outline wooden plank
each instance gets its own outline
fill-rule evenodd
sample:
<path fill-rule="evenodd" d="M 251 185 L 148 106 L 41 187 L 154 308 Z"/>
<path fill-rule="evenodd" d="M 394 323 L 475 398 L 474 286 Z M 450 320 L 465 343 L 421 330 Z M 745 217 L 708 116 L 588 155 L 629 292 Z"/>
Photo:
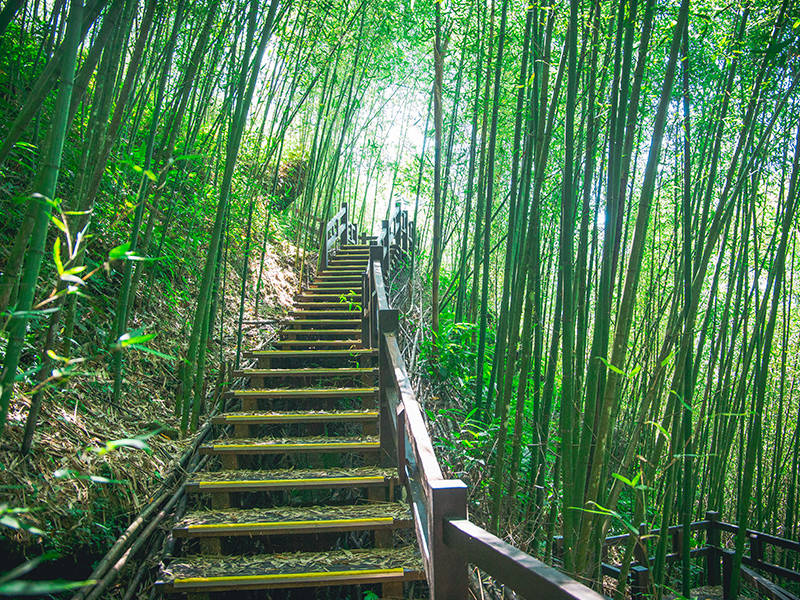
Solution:
<path fill-rule="evenodd" d="M 291 398 L 295 399 L 360 397 L 368 396 L 373 398 L 378 392 L 378 388 L 295 388 L 293 389 L 256 389 L 234 390 L 229 397 L 244 398 L 248 397 L 253 398 Z"/>
<path fill-rule="evenodd" d="M 330 477 L 307 479 L 245 479 L 233 481 L 191 482 L 186 484 L 186 493 L 215 493 L 274 491 L 281 491 L 299 489 L 328 489 L 386 487 L 390 482 L 386 478 L 378 476 L 366 476 L 364 477 Z M 226 506 L 214 507 L 217 508 L 228 508 Z"/>
<path fill-rule="evenodd" d="M 306 318 L 308 319 L 303 319 L 291 321 L 288 324 L 287 330 L 297 331 L 302 330 L 303 327 L 325 327 L 325 326 L 346 328 L 347 329 L 356 327 L 360 328 L 361 324 L 361 319 L 348 319 L 344 318 L 334 319 L 320 319 Z M 352 311 L 350 311 L 350 315 L 352 316 Z"/>
<path fill-rule="evenodd" d="M 360 348 L 351 350 L 298 350 L 294 351 L 280 350 L 259 350 L 242 353 L 245 358 L 280 358 L 321 356 L 327 358 L 350 357 L 359 357 L 368 355 L 377 356 L 377 349 Z"/>
<path fill-rule="evenodd" d="M 362 348 L 360 339 L 357 341 L 352 339 L 340 340 L 342 339 L 337 340 L 277 340 L 271 343 L 273 346 L 280 347 L 290 346 L 289 347 L 301 346 L 305 347 L 309 346 L 330 347 L 342 347 L 354 349 L 358 349 Z"/>
<path fill-rule="evenodd" d="M 232 372 L 234 377 L 259 377 L 263 378 L 272 377 L 305 377 L 316 376 L 320 377 L 351 376 L 373 375 L 377 374 L 377 369 L 371 368 L 361 368 L 354 367 L 350 368 L 309 368 L 287 369 L 246 369 Z"/>
<path fill-rule="evenodd" d="M 342 307 L 342 303 L 335 303 L 335 308 L 328 310 L 294 310 L 289 312 L 288 316 L 297 319 L 311 319 L 316 318 L 333 319 L 340 317 L 349 320 L 355 316 L 360 317 L 360 312 L 359 310 L 350 310 Z M 357 320 L 360 324 L 360 318 Z"/>
<path fill-rule="evenodd" d="M 359 329 L 358 331 L 351 329 L 327 329 L 329 330 L 316 329 L 300 330 L 302 329 L 290 330 L 286 329 L 280 331 L 278 335 L 324 335 L 328 336 L 333 335 L 343 336 L 355 333 L 361 334 Z M 351 338 L 360 342 L 360 337 L 358 338 Z"/>
<path fill-rule="evenodd" d="M 336 412 L 322 411 L 314 412 L 307 411 L 303 412 L 268 413 L 247 415 L 235 413 L 213 416 L 212 423 L 217 425 L 236 424 L 245 424 L 252 425 L 282 423 L 353 422 L 361 422 L 377 420 L 379 414 L 375 411 L 347 412 L 343 411 Z"/>
<path fill-rule="evenodd" d="M 220 443 L 201 446 L 199 450 L 200 454 L 218 456 L 229 455 L 301 454 L 313 452 L 318 453 L 357 452 L 374 452 L 379 450 L 379 441 L 370 439 L 360 440 L 351 440 L 338 442 L 333 438 L 327 441 L 317 441 L 305 443 L 299 441 L 300 438 L 292 438 L 290 442 L 285 442 L 269 439 L 259 441 L 241 440 L 230 440 L 225 443 Z"/>
<path fill-rule="evenodd" d="M 548 600 L 604 600 L 603 596 L 518 549 L 464 519 L 453 520 L 445 519 L 443 525 L 444 543 L 457 551 L 471 563 L 491 575 L 500 582 L 509 586 L 529 598 L 548 598 Z"/>

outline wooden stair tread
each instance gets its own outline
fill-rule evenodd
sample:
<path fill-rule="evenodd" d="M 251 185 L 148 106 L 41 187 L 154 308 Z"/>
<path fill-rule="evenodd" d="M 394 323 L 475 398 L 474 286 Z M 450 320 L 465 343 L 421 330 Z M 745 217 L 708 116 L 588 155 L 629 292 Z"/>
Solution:
<path fill-rule="evenodd" d="M 294 326 L 327 326 L 356 327 L 360 328 L 362 323 L 361 318 L 353 319 L 343 319 L 296 319 L 288 322 L 287 325 L 291 327 Z M 352 315 L 353 311 L 348 311 Z M 295 328 L 290 330 L 295 331 Z"/>
<path fill-rule="evenodd" d="M 380 450 L 380 439 L 376 436 L 339 437 L 315 436 L 309 437 L 276 438 L 272 437 L 258 438 L 235 438 L 220 440 L 210 444 L 205 444 L 200 447 L 200 455 L 239 454 L 293 454 L 313 452 L 318 453 L 349 452 L 370 452 Z"/>
<path fill-rule="evenodd" d="M 224 414 L 213 417 L 212 423 L 217 425 L 236 424 L 261 424 L 315 422 L 325 422 L 366 421 L 377 420 L 379 415 L 377 411 L 363 410 L 353 410 L 351 411 L 302 411 L 280 412 L 275 411 L 265 412 L 235 413 Z"/>
<path fill-rule="evenodd" d="M 298 302 L 294 305 L 298 306 L 309 303 L 314 303 L 337 304 L 343 307 L 347 307 L 349 302 L 360 302 L 362 297 L 361 294 L 353 295 L 349 295 L 343 300 L 340 295 L 332 294 L 326 294 L 314 293 L 310 294 L 303 292 L 298 298 Z"/>
<path fill-rule="evenodd" d="M 361 349 L 361 341 L 356 339 L 350 338 L 351 339 L 337 340 L 277 340 L 272 342 L 272 346 L 337 346 L 357 349 Z"/>
<path fill-rule="evenodd" d="M 348 469 L 337 468 L 331 469 L 286 469 L 257 471 L 247 470 L 226 470 L 211 472 L 201 472 L 194 474 L 193 479 L 186 484 L 186 493 L 225 492 L 246 491 L 250 492 L 292 490 L 297 489 L 331 489 L 361 487 L 384 487 L 397 482 L 397 469 L 387 469 L 376 467 L 359 467 Z"/>
<path fill-rule="evenodd" d="M 286 507 L 197 511 L 191 511 L 172 529 L 177 537 L 194 537 L 283 534 L 310 530 L 314 532 L 369 530 L 403 528 L 411 526 L 413 522 L 409 506 L 395 502 L 379 502 L 369 504 L 337 506 Z"/>
<path fill-rule="evenodd" d="M 346 286 L 338 287 L 333 286 L 315 287 L 312 283 L 311 287 L 307 288 L 303 293 L 314 292 L 324 292 L 327 294 L 339 294 L 337 295 L 348 297 L 361 295 L 361 290 L 359 289 L 355 290 Z"/>
<path fill-rule="evenodd" d="M 196 557 L 175 559 L 160 571 L 157 585 L 168 587 L 167 591 L 262 589 L 278 587 L 297 587 L 371 583 L 424 579 L 424 573 L 419 553 L 412 545 L 396 549 L 343 550 L 324 552 L 305 552 L 250 556 Z"/>
<path fill-rule="evenodd" d="M 232 372 L 234 377 L 294 377 L 317 376 L 339 376 L 354 375 L 377 374 L 377 368 L 371 368 L 345 367 L 337 368 L 305 367 L 304 368 L 286 369 L 246 369 Z"/>
<path fill-rule="evenodd" d="M 347 310 L 348 302 L 295 302 L 294 306 L 300 310 L 296 312 L 314 311 L 321 312 L 335 312 L 339 311 L 344 312 L 351 312 Z M 354 310 L 353 312 L 358 312 L 358 310 Z"/>
<path fill-rule="evenodd" d="M 351 350 L 260 350 L 244 352 L 244 358 L 272 358 L 305 357 L 320 356 L 333 358 L 342 357 L 349 357 L 370 355 L 377 356 L 377 349 L 360 348 Z"/>
<path fill-rule="evenodd" d="M 289 312 L 288 316 L 296 319 L 304 319 L 310 317 L 319 317 L 323 318 L 342 317 L 348 320 L 347 318 L 360 317 L 360 309 L 350 310 L 341 308 L 341 303 L 337 303 L 336 309 L 324 310 L 316 310 L 312 309 L 308 310 L 294 310 Z M 360 322 L 360 318 L 356 320 Z"/>
<path fill-rule="evenodd" d="M 282 335 L 333 335 L 342 335 L 356 333 L 361 333 L 360 329 L 329 329 L 325 330 L 321 329 L 295 330 L 284 329 L 278 333 Z"/>
<path fill-rule="evenodd" d="M 331 398 L 354 397 L 366 397 L 375 396 L 378 392 L 378 388 L 302 388 L 280 389 L 255 389 L 233 390 L 232 397 L 285 398 Z M 231 398 L 231 392 L 225 395 Z"/>

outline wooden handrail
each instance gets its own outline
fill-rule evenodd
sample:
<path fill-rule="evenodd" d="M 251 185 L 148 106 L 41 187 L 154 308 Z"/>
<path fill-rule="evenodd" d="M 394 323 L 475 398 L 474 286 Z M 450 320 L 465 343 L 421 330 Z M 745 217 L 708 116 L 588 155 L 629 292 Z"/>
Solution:
<path fill-rule="evenodd" d="M 355 224 L 349 221 L 349 209 L 347 203 L 343 203 L 339 211 L 326 223 L 324 228 L 320 250 L 319 268 L 322 270 L 328 267 L 330 255 L 338 248 L 350 244 L 355 244 L 357 241 L 357 229 Z"/>
<path fill-rule="evenodd" d="M 467 520 L 446 519 L 444 531 L 445 543 L 456 548 L 468 558 L 470 562 L 500 581 L 517 583 L 513 588 L 529 599 L 538 597 L 556 600 L 603 600 L 603 596 L 524 552 L 510 545 Z"/>
<path fill-rule="evenodd" d="M 467 597 L 468 563 L 473 564 L 527 599 L 602 600 L 601 595 L 477 526 L 467 519 L 467 487 L 461 480 L 445 478 L 436 457 L 421 408 L 414 394 L 398 340 L 399 313 L 390 306 L 386 283 L 395 267 L 392 257 L 408 255 L 414 242 L 414 224 L 398 203 L 388 220 L 383 221 L 380 236 L 371 239 L 369 266 L 362 277 L 362 340 L 364 347 L 379 349 L 379 392 L 382 465 L 397 467 L 399 480 L 408 490 L 415 519 L 415 527 L 432 600 L 461 600 Z M 707 558 L 709 583 L 713 585 L 730 578 L 731 552 L 720 547 L 720 532 L 738 532 L 738 526 L 721 522 L 717 513 L 709 511 L 705 520 L 692 523 L 691 530 L 708 530 L 707 546 L 692 549 L 692 558 Z M 800 552 L 800 542 L 748 530 L 752 555 L 745 558 L 743 564 L 798 581 L 800 576 L 797 572 L 763 561 L 763 546 L 769 545 Z M 347 223 L 347 212 L 345 205 L 330 223 L 332 247 L 356 241 L 354 225 Z M 634 563 L 630 570 L 633 598 L 644 598 L 650 591 L 650 566 Z M 603 574 L 619 578 L 621 569 L 602 563 Z M 615 545 L 631 537 L 627 534 L 607 538 L 604 547 Z M 683 526 L 668 527 L 668 535 L 681 535 Z M 679 550 L 667 556 L 667 563 L 680 560 Z M 720 577 L 720 559 L 726 572 Z M 769 583 L 764 580 L 758 584 L 765 589 Z"/>
<path fill-rule="evenodd" d="M 385 279 L 392 274 L 391 252 L 409 253 L 413 240 L 413 224 L 398 204 L 389 220 L 383 221 L 381 234 L 370 250 L 369 265 L 362 278 L 362 341 L 364 346 L 379 349 L 379 391 L 381 443 L 381 459 L 384 466 L 397 466 L 399 478 L 409 493 L 421 555 L 433 600 L 462 600 L 467 597 L 468 562 L 474 563 L 525 598 L 558 598 L 580 600 L 600 600 L 602 596 L 488 533 L 467 519 L 467 486 L 459 479 L 446 479 L 438 462 L 420 405 L 415 397 L 397 337 L 399 313 L 390 307 Z"/>

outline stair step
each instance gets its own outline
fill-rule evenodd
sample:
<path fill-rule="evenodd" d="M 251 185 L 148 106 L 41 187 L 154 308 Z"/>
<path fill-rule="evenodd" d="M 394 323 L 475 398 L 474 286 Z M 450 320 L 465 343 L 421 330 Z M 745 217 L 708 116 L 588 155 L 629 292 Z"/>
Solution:
<path fill-rule="evenodd" d="M 278 332 L 279 336 L 299 335 L 308 336 L 318 335 L 321 336 L 348 336 L 349 338 L 353 338 L 354 334 L 359 334 L 355 339 L 360 342 L 360 329 L 309 329 L 305 330 L 299 329 L 285 329 Z"/>
<path fill-rule="evenodd" d="M 212 423 L 216 425 L 228 425 L 232 424 L 253 425 L 312 423 L 322 422 L 326 423 L 341 422 L 354 422 L 377 421 L 379 412 L 366 410 L 358 411 L 352 411 L 302 411 L 280 412 L 234 413 L 223 414 L 213 417 Z"/>
<path fill-rule="evenodd" d="M 360 348 L 351 350 L 282 350 L 260 350 L 244 352 L 244 358 L 296 358 L 305 357 L 344 358 L 353 358 L 361 356 L 377 356 L 377 349 Z"/>
<path fill-rule="evenodd" d="M 315 278 L 309 289 L 332 288 L 347 288 L 354 291 L 361 290 L 362 284 L 360 278 L 345 278 L 325 279 Z"/>
<path fill-rule="evenodd" d="M 298 302 L 294 306 L 300 306 L 308 302 L 322 302 L 331 304 L 335 303 L 342 307 L 346 307 L 350 303 L 355 302 L 360 303 L 362 297 L 360 293 L 353 295 L 346 295 L 343 299 L 341 294 L 322 293 L 318 290 L 311 290 L 299 294 L 297 298 Z"/>
<path fill-rule="evenodd" d="M 354 312 L 358 313 L 358 309 L 351 311 L 347 311 L 348 303 L 346 302 L 335 301 L 337 302 L 295 302 L 294 307 L 301 310 L 295 312 L 317 311 L 321 313 L 328 312 L 335 312 L 339 311 L 346 312 Z"/>
<path fill-rule="evenodd" d="M 380 439 L 376 436 L 363 436 L 356 438 L 317 436 L 319 437 L 265 438 L 236 438 L 218 441 L 214 443 L 200 446 L 200 455 L 246 455 L 287 454 L 357 452 L 377 452 L 380 448 Z"/>
<path fill-rule="evenodd" d="M 159 573 L 158 585 L 164 587 L 166 592 L 203 592 L 314 586 L 318 587 L 390 582 L 423 579 L 424 575 L 421 559 L 417 550 L 411 546 L 397 549 L 342 550 L 316 553 L 308 552 L 238 557 L 198 557 L 175 559 Z"/>
<path fill-rule="evenodd" d="M 330 265 L 321 273 L 327 273 L 330 275 L 337 275 L 354 271 L 360 274 L 366 272 L 368 260 L 365 258 L 364 260 L 354 261 L 349 261 L 356 264 L 336 264 Z"/>
<path fill-rule="evenodd" d="M 340 260 L 334 259 L 328 264 L 328 269 L 334 269 L 337 267 L 345 267 L 349 268 L 358 267 L 366 267 L 368 261 L 365 257 L 365 259 L 342 259 Z"/>
<path fill-rule="evenodd" d="M 361 341 L 353 339 L 337 340 L 277 340 L 272 342 L 272 345 L 276 347 L 288 347 L 307 346 L 320 347 L 343 347 L 355 349 L 361 349 Z"/>
<path fill-rule="evenodd" d="M 378 392 L 378 388 L 294 388 L 292 389 L 254 389 L 236 390 L 225 394 L 226 397 L 244 398 L 270 398 L 274 399 L 281 398 L 306 399 L 331 398 L 344 398 L 351 397 L 368 398 L 375 397 Z"/>
<path fill-rule="evenodd" d="M 335 326 L 360 328 L 362 321 L 360 318 L 354 319 L 347 319 L 343 318 L 337 319 L 296 319 L 293 321 L 288 322 L 288 326 L 295 332 L 294 326 L 300 327 L 305 326 Z M 351 317 L 354 311 L 349 311 Z"/>
<path fill-rule="evenodd" d="M 195 474 L 193 479 L 186 484 L 186 493 L 235 492 L 253 492 L 280 491 L 300 489 L 330 489 L 383 487 L 397 484 L 397 469 L 385 469 L 377 467 L 360 467 L 351 469 L 288 469 L 259 471 L 243 470 L 225 470 L 213 472 L 202 472 Z"/>
<path fill-rule="evenodd" d="M 246 369 L 233 372 L 233 377 L 310 377 L 314 376 L 321 377 L 352 376 L 371 375 L 369 374 L 377 375 L 378 371 L 376 368 L 357 368 L 308 368 L 286 369 Z"/>
<path fill-rule="evenodd" d="M 361 296 L 361 288 L 360 284 L 357 288 L 330 286 L 315 286 L 313 285 L 302 292 L 304 293 L 311 293 L 331 295 L 336 295 L 341 298 L 343 295 L 346 299 L 352 296 Z"/>
<path fill-rule="evenodd" d="M 340 281 L 344 280 L 351 281 L 361 281 L 363 273 L 362 271 L 351 270 L 347 271 L 329 272 L 323 271 L 317 273 L 314 278 L 315 281 Z"/>
<path fill-rule="evenodd" d="M 336 305 L 337 310 L 294 310 L 289 312 L 288 315 L 296 320 L 313 320 L 314 318 L 331 319 L 340 318 L 346 320 L 356 320 L 360 323 L 360 310 L 349 310 L 341 308 L 341 302 Z M 356 319 L 353 317 L 359 317 Z"/>
<path fill-rule="evenodd" d="M 351 269 L 339 268 L 332 271 L 328 269 L 317 272 L 315 277 L 339 277 L 343 276 L 350 277 L 360 277 L 366 271 L 363 269 L 357 269 L 353 268 Z"/>
<path fill-rule="evenodd" d="M 224 536 L 293 534 L 311 531 L 315 533 L 396 529 L 412 527 L 413 523 L 410 508 L 404 504 L 392 502 L 384 502 L 361 505 L 297 507 L 260 508 L 241 510 L 194 511 L 187 514 L 185 518 L 172 529 L 176 537 L 190 538 Z"/>

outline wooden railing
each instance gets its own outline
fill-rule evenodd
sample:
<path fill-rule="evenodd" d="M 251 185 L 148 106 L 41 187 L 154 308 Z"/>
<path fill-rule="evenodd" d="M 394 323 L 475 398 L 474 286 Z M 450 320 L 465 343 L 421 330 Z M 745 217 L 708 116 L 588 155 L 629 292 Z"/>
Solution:
<path fill-rule="evenodd" d="M 348 204 L 343 202 L 339 211 L 326 223 L 324 233 L 323 239 L 320 250 L 320 257 L 319 266 L 320 270 L 327 269 L 330 256 L 340 247 L 350 244 L 355 244 L 357 240 L 357 229 L 355 224 L 350 222 Z"/>
<path fill-rule="evenodd" d="M 509 544 L 469 521 L 467 514 L 467 486 L 459 479 L 446 479 L 436 458 L 421 408 L 415 397 L 398 340 L 399 314 L 389 303 L 387 280 L 411 261 L 415 233 L 414 224 L 398 202 L 388 220 L 383 220 L 380 236 L 361 235 L 362 242 L 371 243 L 369 264 L 362 276 L 362 345 L 379 350 L 379 394 L 382 465 L 397 467 L 399 479 L 410 495 L 417 535 L 432 600 L 462 600 L 467 597 L 468 563 L 474 565 L 527 600 L 545 599 L 566 600 L 602 600 L 603 596 Z M 750 553 L 743 558 L 743 577 L 762 593 L 776 600 L 797 600 L 792 595 L 747 568 L 751 567 L 800 583 L 800 572 L 764 560 L 764 550 L 769 546 L 800 553 L 800 542 L 748 530 Z M 708 512 L 705 520 L 691 524 L 692 531 L 707 531 L 705 546 L 691 549 L 691 558 L 706 558 L 706 584 L 723 585 L 726 600 L 732 595 L 729 588 L 734 553 L 721 546 L 721 533 L 738 533 L 738 526 L 719 521 L 718 513 Z M 357 243 L 356 225 L 350 222 L 347 203 L 326 225 L 324 240 L 320 252 L 322 268 L 326 268 L 330 255 L 343 246 Z M 649 565 L 651 560 L 640 544 L 636 549 L 628 577 L 634 600 L 643 599 L 653 591 Z M 683 526 L 669 527 L 672 552 L 665 557 L 667 564 L 681 561 Z M 608 548 L 629 541 L 630 534 L 608 537 L 603 546 L 603 559 L 607 560 Z M 602 575 L 620 579 L 622 568 L 602 562 Z M 554 540 L 554 553 L 559 557 L 560 537 Z M 641 535 L 657 536 L 660 532 L 642 529 Z"/>
<path fill-rule="evenodd" d="M 413 224 L 409 223 L 407 213 L 398 206 L 384 226 L 377 244 L 371 245 L 369 265 L 363 276 L 362 341 L 364 346 L 379 349 L 379 389 L 381 444 L 381 461 L 384 466 L 397 466 L 399 478 L 409 492 L 417 536 L 432 600 L 462 600 L 468 597 L 468 562 L 477 567 L 528 600 L 542 599 L 601 600 L 602 596 L 500 539 L 469 521 L 467 513 L 467 487 L 461 480 L 445 478 L 434 451 L 421 408 L 415 397 L 398 341 L 399 313 L 390 306 L 387 291 L 387 279 L 399 263 L 395 258 L 408 257 L 414 240 Z"/>
<path fill-rule="evenodd" d="M 775 600 L 786 600 L 793 597 L 772 582 L 751 571 L 747 567 L 800 583 L 800 572 L 765 560 L 765 550 L 770 547 L 794 552 L 800 559 L 800 542 L 748 529 L 746 533 L 749 544 L 749 555 L 744 555 L 742 574 L 744 579 L 764 595 Z M 740 528 L 736 525 L 720 521 L 718 512 L 707 511 L 704 520 L 691 523 L 691 531 L 706 531 L 705 544 L 692 549 L 689 556 L 693 559 L 705 558 L 705 582 L 711 586 L 722 585 L 725 600 L 732 599 L 731 581 L 734 551 L 722 547 L 722 532 L 737 534 Z M 647 550 L 647 540 L 635 546 L 634 555 L 635 559 L 630 568 L 630 580 L 633 600 L 642 600 L 651 593 L 651 581 L 650 564 L 653 560 Z M 667 564 L 679 562 L 683 559 L 682 548 L 683 526 L 677 525 L 668 528 L 667 534 L 670 538 L 666 545 L 673 550 L 664 558 Z M 631 533 L 606 538 L 603 547 L 603 559 L 607 559 L 609 548 L 630 542 Z M 620 579 L 621 567 L 602 562 L 602 575 Z M 649 530 L 642 524 L 638 538 L 656 540 L 661 534 L 660 530 Z M 557 556 L 561 547 L 560 538 L 556 538 L 554 548 Z"/>

